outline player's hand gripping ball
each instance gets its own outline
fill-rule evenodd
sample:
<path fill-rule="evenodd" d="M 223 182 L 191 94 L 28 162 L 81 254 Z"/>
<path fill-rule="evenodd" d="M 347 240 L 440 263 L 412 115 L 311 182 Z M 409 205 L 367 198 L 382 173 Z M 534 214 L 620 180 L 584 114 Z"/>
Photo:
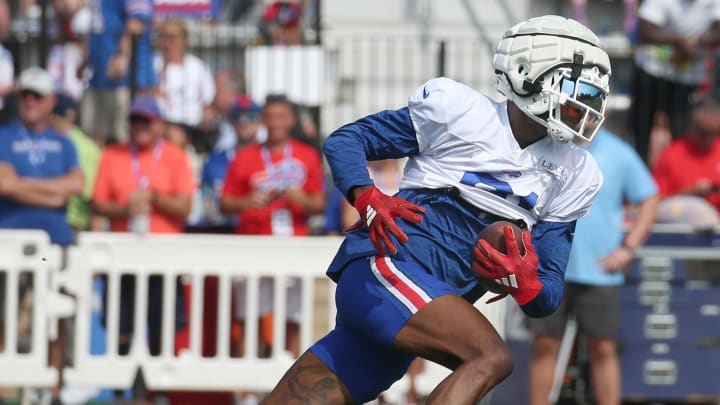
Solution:
<path fill-rule="evenodd" d="M 488 302 L 495 302 L 510 294 L 522 306 L 537 296 L 543 287 L 537 275 L 538 261 L 532 242 L 532 234 L 528 231 L 523 231 L 515 224 L 505 221 L 497 221 L 486 227 L 480 234 L 473 250 L 474 259 L 472 263 L 473 268 L 478 275 L 481 284 L 486 290 L 499 294 Z"/>

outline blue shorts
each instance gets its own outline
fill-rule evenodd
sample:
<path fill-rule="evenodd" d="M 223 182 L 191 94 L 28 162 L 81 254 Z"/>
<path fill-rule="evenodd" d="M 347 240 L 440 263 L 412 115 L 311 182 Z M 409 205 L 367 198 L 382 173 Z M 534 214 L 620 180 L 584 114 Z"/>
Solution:
<path fill-rule="evenodd" d="M 394 338 L 410 317 L 433 299 L 446 294 L 457 294 L 456 290 L 444 282 L 437 279 L 412 262 L 396 260 L 385 257 L 361 258 L 348 264 L 339 279 L 336 294 L 337 315 L 335 328 L 309 349 L 336 374 L 349 390 L 356 402 L 363 403 L 374 399 L 404 375 L 415 356 L 393 349 Z"/>

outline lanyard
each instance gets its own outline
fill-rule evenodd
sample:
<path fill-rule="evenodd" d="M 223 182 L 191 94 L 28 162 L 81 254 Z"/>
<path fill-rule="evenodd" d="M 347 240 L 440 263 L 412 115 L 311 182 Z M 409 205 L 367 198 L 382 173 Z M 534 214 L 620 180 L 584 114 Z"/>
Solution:
<path fill-rule="evenodd" d="M 20 125 L 21 133 L 25 147 L 28 153 L 28 158 L 31 165 L 36 166 L 44 164 L 46 159 L 47 147 L 47 141 L 44 139 L 39 140 L 41 141 L 36 142 L 32 139 L 27 130 L 23 125 Z"/>
<path fill-rule="evenodd" d="M 261 148 L 261 157 L 263 161 L 264 168 L 267 172 L 272 173 L 283 171 L 292 158 L 292 147 L 289 142 L 284 145 L 283 153 L 283 157 L 281 161 L 277 164 L 273 164 L 271 158 L 269 150 L 264 144 Z"/>
<path fill-rule="evenodd" d="M 143 190 L 149 189 L 150 179 L 162 153 L 163 141 L 159 140 L 155 145 L 153 149 L 151 165 L 146 175 L 142 175 L 138 155 L 138 151 L 136 145 L 130 145 L 131 159 L 131 167 L 139 188 Z"/>
<path fill-rule="evenodd" d="M 292 147 L 289 142 L 284 145 L 283 156 L 282 160 L 280 162 L 273 164 L 271 158 L 269 150 L 264 144 L 261 148 L 261 157 L 263 161 L 264 169 L 277 189 L 284 189 L 290 186 L 290 181 L 289 177 L 285 175 L 287 171 L 292 169 L 290 163 L 292 159 Z"/>

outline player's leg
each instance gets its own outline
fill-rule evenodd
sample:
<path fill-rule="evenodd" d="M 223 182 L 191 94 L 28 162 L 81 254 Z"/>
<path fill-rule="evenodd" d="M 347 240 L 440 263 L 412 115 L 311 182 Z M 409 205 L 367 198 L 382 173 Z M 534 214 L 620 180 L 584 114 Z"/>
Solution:
<path fill-rule="evenodd" d="M 529 372 L 529 405 L 550 405 L 549 398 L 554 380 L 554 373 L 557 361 L 561 340 L 567 320 L 569 302 L 573 292 L 572 286 L 567 286 L 565 292 L 564 297 L 555 313 L 546 318 L 528 319 L 528 327 L 534 334 Z"/>
<path fill-rule="evenodd" d="M 433 300 L 416 313 L 399 332 L 395 339 L 395 347 L 400 350 L 410 352 L 450 368 L 453 372 L 435 388 L 428 399 L 428 404 L 474 404 L 511 373 L 513 366 L 512 357 L 507 347 L 488 320 L 468 302 L 457 295 L 447 294 Z"/>
<path fill-rule="evenodd" d="M 299 357 L 273 390 L 260 404 L 266 405 L 285 404 L 289 405 L 298 404 L 326 405 L 337 404 L 353 404 L 353 399 L 347 388 L 335 373 L 312 352 L 308 351 Z"/>
<path fill-rule="evenodd" d="M 339 318 L 335 329 L 315 344 L 296 361 L 263 403 L 268 405 L 297 403 L 317 405 L 364 403 L 374 399 L 395 381 L 401 378 L 408 368 L 415 356 L 399 352 L 388 345 L 374 341 L 348 327 Z"/>
<path fill-rule="evenodd" d="M 621 383 L 620 368 L 614 338 L 620 327 L 620 290 L 618 286 L 585 286 L 582 293 L 577 296 L 575 308 L 580 328 L 586 336 L 590 361 L 593 391 L 598 405 L 616 405 L 620 403 L 621 391 Z"/>
<path fill-rule="evenodd" d="M 266 400 L 267 404 L 284 404 L 291 400 L 303 400 L 310 404 L 347 403 L 363 403 L 374 399 L 404 375 L 415 356 L 395 349 L 392 344 L 398 332 L 418 308 L 414 306 L 410 310 L 408 301 L 379 276 L 373 267 L 374 259 L 361 258 L 347 265 L 339 281 L 336 292 L 337 322 L 335 329 L 317 343 L 296 362 Z M 422 305 L 443 293 L 453 291 L 443 283 L 442 290 L 428 288 L 424 294 Z"/>

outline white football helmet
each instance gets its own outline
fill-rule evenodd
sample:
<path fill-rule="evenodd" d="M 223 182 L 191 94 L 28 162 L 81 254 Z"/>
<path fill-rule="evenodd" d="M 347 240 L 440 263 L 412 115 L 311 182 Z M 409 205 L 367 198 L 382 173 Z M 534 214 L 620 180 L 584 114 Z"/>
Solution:
<path fill-rule="evenodd" d="M 516 104 L 526 115 L 547 128 L 548 135 L 560 142 L 570 142 L 575 136 L 590 142 L 604 120 L 604 111 L 609 89 L 608 83 L 611 72 L 610 60 L 606 52 L 599 47 L 599 39 L 591 30 L 574 20 L 559 16 L 549 15 L 529 19 L 514 26 L 505 32 L 497 47 L 493 60 L 499 92 Z"/>

